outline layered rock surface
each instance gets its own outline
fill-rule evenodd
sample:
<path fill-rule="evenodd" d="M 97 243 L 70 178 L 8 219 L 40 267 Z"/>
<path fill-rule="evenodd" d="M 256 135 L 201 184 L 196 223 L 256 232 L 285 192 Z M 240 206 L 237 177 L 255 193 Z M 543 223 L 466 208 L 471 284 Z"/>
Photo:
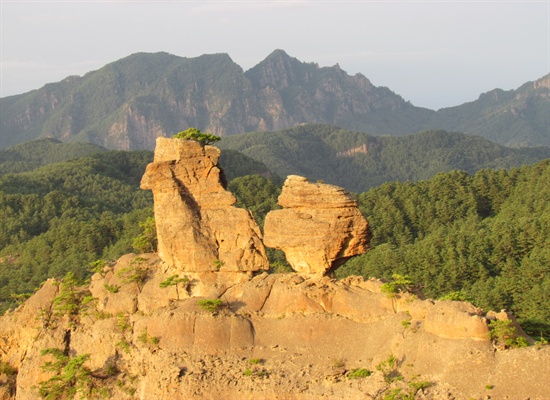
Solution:
<path fill-rule="evenodd" d="M 70 323 L 66 316 L 51 314 L 60 286 L 50 280 L 19 309 L 0 318 L 0 361 L 16 369 L 10 384 L 0 372 L 0 399 L 38 400 L 37 385 L 52 376 L 39 368 L 49 359 L 39 353 L 46 348 L 63 348 L 70 357 L 90 354 L 85 366 L 91 370 L 97 398 L 106 393 L 110 398 L 125 399 L 346 399 L 381 398 L 396 389 L 409 390 L 408 382 L 428 382 L 429 386 L 417 393 L 417 399 L 495 399 L 547 399 L 546 379 L 550 374 L 550 347 L 495 351 L 489 338 L 488 315 L 468 303 L 420 300 L 404 293 L 392 298 L 381 292 L 381 282 L 354 277 L 339 281 L 324 277 L 311 277 L 295 274 L 260 274 L 247 281 L 232 285 L 217 294 L 224 304 L 213 314 L 198 305 L 203 288 L 193 279 L 186 285 L 159 287 L 173 272 L 156 255 L 124 256 L 116 264 L 93 276 L 88 290 L 97 301 L 87 304 Z M 137 261 L 147 269 L 141 284 L 113 280 Z M 383 371 L 375 369 L 391 355 L 398 361 L 392 376 L 401 378 L 388 383 Z M 357 368 L 369 369 L 373 375 L 362 379 L 348 379 L 350 372 Z M 116 284 L 120 288 L 115 292 L 105 288 Z"/>
<path fill-rule="evenodd" d="M 288 261 L 296 272 L 308 274 L 324 274 L 332 272 L 352 256 L 364 253 L 367 249 L 367 222 L 357 207 L 357 202 L 350 197 L 345 190 L 337 186 L 320 183 L 309 183 L 306 178 L 298 176 L 288 176 L 285 182 L 278 202 L 284 209 L 271 211 L 267 214 L 264 227 L 264 242 L 266 246 L 283 250 Z"/>
<path fill-rule="evenodd" d="M 232 272 L 268 269 L 268 263 L 261 237 L 261 233 L 251 214 L 243 209 L 232 207 L 236 200 L 234 196 L 223 187 L 222 173 L 218 165 L 220 150 L 215 147 L 201 144 L 195 141 L 179 139 L 158 138 L 153 163 L 149 164 L 141 182 L 141 188 L 153 190 L 155 216 L 158 240 L 158 252 L 162 260 L 179 271 L 186 272 L 221 271 Z"/>

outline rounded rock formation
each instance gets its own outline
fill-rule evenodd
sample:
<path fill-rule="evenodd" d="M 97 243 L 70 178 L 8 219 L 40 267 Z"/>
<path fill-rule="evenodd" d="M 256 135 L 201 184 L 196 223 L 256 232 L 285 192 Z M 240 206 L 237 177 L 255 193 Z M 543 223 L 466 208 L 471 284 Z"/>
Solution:
<path fill-rule="evenodd" d="M 318 183 L 309 183 L 306 178 L 292 175 L 287 177 L 278 202 L 284 209 L 270 211 L 266 217 L 264 229 L 264 242 L 266 246 L 283 250 L 289 263 L 296 272 L 307 274 L 324 274 L 331 273 L 351 257 L 367 251 L 368 223 L 357 208 L 357 204 L 344 189 L 333 185 Z"/>

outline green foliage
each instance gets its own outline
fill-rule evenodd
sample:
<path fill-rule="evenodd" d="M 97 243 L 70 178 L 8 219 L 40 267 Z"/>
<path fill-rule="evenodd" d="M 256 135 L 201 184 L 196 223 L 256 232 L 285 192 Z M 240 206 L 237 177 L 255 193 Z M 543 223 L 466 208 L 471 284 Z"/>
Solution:
<path fill-rule="evenodd" d="M 152 152 L 103 152 L 79 159 L 44 166 L 29 172 L 0 176 L 0 258 L 6 268 L 0 268 L 0 313 L 16 304 L 11 295 L 30 293 L 49 277 L 63 278 L 70 270 L 78 280 L 88 278 L 92 272 L 87 267 L 95 261 L 117 258 L 130 251 L 132 238 L 138 235 L 138 222 L 152 215 L 152 197 L 150 193 L 137 189 L 146 164 L 152 160 Z M 91 267 L 99 271 L 102 262 Z"/>
<path fill-rule="evenodd" d="M 90 269 L 93 273 L 97 273 L 102 275 L 103 277 L 103 271 L 107 264 L 104 259 L 100 259 L 90 263 Z"/>
<path fill-rule="evenodd" d="M 118 285 L 114 285 L 104 284 L 104 288 L 109 292 L 115 294 L 113 293 L 118 293 L 120 286 Z"/>
<path fill-rule="evenodd" d="M 154 217 L 149 217 L 144 221 L 139 223 L 140 228 L 142 229 L 142 233 L 137 237 L 133 240 L 132 245 L 136 251 L 143 253 L 152 252 L 157 251 L 157 244 L 158 244 L 156 228 Z"/>
<path fill-rule="evenodd" d="M 219 260 L 214 260 L 213 263 L 213 267 L 214 267 L 216 271 L 218 271 L 223 267 L 224 263 L 223 261 Z"/>
<path fill-rule="evenodd" d="M 53 315 L 57 317 L 62 316 L 67 316 L 71 325 L 75 324 L 79 318 L 80 313 L 85 312 L 90 302 L 94 300 L 93 297 L 89 296 L 89 291 L 82 288 L 72 272 L 68 272 L 61 282 L 59 293 L 53 300 Z"/>
<path fill-rule="evenodd" d="M 123 332 L 131 328 L 131 324 L 128 315 L 123 313 L 118 313 L 117 316 L 117 327 Z"/>
<path fill-rule="evenodd" d="M 221 137 L 216 136 L 208 133 L 203 133 L 198 129 L 194 128 L 190 128 L 186 130 L 179 132 L 172 137 L 175 138 L 189 140 L 194 140 L 199 142 L 204 145 L 208 145 L 221 140 Z"/>
<path fill-rule="evenodd" d="M 71 399 L 77 396 L 80 398 L 88 398 L 93 388 L 93 383 L 91 377 L 91 371 L 83 364 L 90 359 L 90 354 L 85 354 L 73 357 L 66 354 L 63 350 L 55 348 L 48 348 L 41 351 L 42 356 L 50 356 L 55 360 L 45 362 L 41 367 L 44 372 L 50 372 L 54 375 L 46 381 L 39 382 L 38 387 L 38 392 L 41 398 L 46 400 Z"/>
<path fill-rule="evenodd" d="M 397 380 L 402 379 L 402 375 L 398 372 L 398 361 L 396 357 L 392 354 L 390 354 L 387 359 L 375 366 L 376 370 L 381 371 L 383 375 L 385 382 L 389 384 Z"/>
<path fill-rule="evenodd" d="M 218 311 L 219 309 L 223 304 L 222 300 L 220 299 L 204 299 L 202 300 L 198 300 L 198 304 L 201 309 L 214 313 Z"/>
<path fill-rule="evenodd" d="M 392 281 L 385 283 L 381 286 L 381 291 L 387 294 L 392 297 L 399 293 L 403 293 L 410 292 L 413 285 L 412 281 L 409 276 L 405 275 L 405 276 L 397 274 L 392 274 Z"/>
<path fill-rule="evenodd" d="M 472 174 L 483 168 L 508 168 L 531 164 L 550 156 L 550 149 L 515 149 L 502 146 L 476 136 L 438 130 L 426 131 L 400 137 L 383 137 L 370 135 L 366 133 L 346 130 L 326 125 L 309 124 L 273 132 L 254 132 L 225 136 L 218 146 L 224 150 L 236 150 L 262 163 L 279 176 L 298 175 L 305 176 L 314 181 L 320 179 L 327 183 L 339 185 L 351 191 L 360 193 L 389 181 L 416 182 L 428 179 L 439 173 L 462 170 Z"/>
<path fill-rule="evenodd" d="M 156 348 L 160 342 L 160 338 L 159 337 L 149 336 L 147 330 L 145 329 L 138 335 L 137 340 L 143 344 L 151 346 L 151 348 Z"/>
<path fill-rule="evenodd" d="M 359 206 L 368 221 L 371 235 L 371 250 L 367 253 L 350 260 L 335 273 L 341 278 L 351 274 L 388 279 L 394 274 L 409 276 L 428 297 L 470 301 L 485 310 L 511 310 L 528 334 L 550 338 L 550 201 L 550 159 L 532 166 L 509 170 L 481 170 L 473 176 L 457 171 L 438 175 L 429 180 L 417 183 L 388 183 L 359 195 Z"/>
<path fill-rule="evenodd" d="M 0 361 L 0 374 L 4 374 L 9 376 L 13 375 L 17 375 L 18 372 L 17 369 L 12 366 L 8 363 L 3 361 Z"/>
<path fill-rule="evenodd" d="M 261 364 L 265 361 L 263 359 L 257 358 L 251 358 L 250 360 L 249 358 L 249 362 L 252 364 L 256 364 L 254 365 Z"/>
<path fill-rule="evenodd" d="M 0 149 L 0 175 L 17 173 L 29 171 L 48 164 L 71 160 L 96 153 L 108 151 L 106 149 L 89 143 L 64 143 L 55 139 L 47 138 L 49 139 L 40 139 L 19 144 L 8 149 Z"/>
<path fill-rule="evenodd" d="M 508 320 L 492 320 L 489 324 L 490 331 L 490 335 L 493 342 L 497 348 L 513 348 L 524 347 L 528 346 L 526 339 L 519 334 L 516 329 L 512 321 Z"/>
<path fill-rule="evenodd" d="M 178 286 L 181 285 L 185 288 L 189 282 L 189 278 L 185 277 L 180 278 L 178 274 L 176 274 L 169 277 L 165 280 L 161 282 L 160 282 L 159 286 L 162 288 L 166 288 L 172 286 L 174 286 L 176 290 L 177 297 L 178 301 L 180 298 Z"/>
<path fill-rule="evenodd" d="M 235 150 L 231 150 L 227 149 L 222 151 L 219 159 L 219 163 L 223 168 L 223 172 L 227 181 L 231 183 L 235 178 L 251 175 L 258 175 L 279 182 L 283 180 L 279 177 L 269 170 L 265 164 L 241 153 Z"/>
<path fill-rule="evenodd" d="M 236 178 L 229 183 L 228 190 L 232 192 L 237 199 L 236 206 L 250 210 L 258 224 L 262 227 L 267 213 L 272 210 L 278 208 L 277 201 L 280 194 L 282 185 L 274 180 L 257 175 L 250 175 Z"/>
<path fill-rule="evenodd" d="M 116 343 L 116 347 L 118 347 L 122 349 L 125 353 L 129 354 L 131 350 L 130 349 L 130 345 L 124 338 L 122 339 Z"/>
<path fill-rule="evenodd" d="M 121 269 L 117 271 L 116 276 L 122 280 L 120 281 L 124 284 L 135 283 L 139 291 L 141 291 L 144 283 L 149 274 L 149 269 L 146 263 L 146 259 L 141 257 L 137 257 L 132 260 L 129 266 Z"/>
<path fill-rule="evenodd" d="M 357 369 L 353 369 L 348 373 L 347 378 L 350 379 L 356 379 L 369 377 L 373 372 L 367 369 L 361 368 L 355 368 Z"/>
<path fill-rule="evenodd" d="M 446 294 L 440 297 L 439 296 L 439 300 L 460 301 L 471 301 L 471 299 L 462 291 L 454 291 Z"/>

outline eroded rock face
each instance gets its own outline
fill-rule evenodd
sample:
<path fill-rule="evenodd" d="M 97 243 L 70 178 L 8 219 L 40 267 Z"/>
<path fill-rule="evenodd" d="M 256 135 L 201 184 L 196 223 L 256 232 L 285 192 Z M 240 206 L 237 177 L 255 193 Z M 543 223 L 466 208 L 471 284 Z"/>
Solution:
<path fill-rule="evenodd" d="M 96 301 L 87 303 L 73 319 L 50 312 L 48 318 L 40 318 L 54 309 L 55 299 L 59 294 L 59 282 L 49 281 L 18 309 L 0 317 L 0 362 L 13 368 L 9 378 L 0 374 L 0 399 L 33 400 L 41 397 L 35 387 L 53 375 L 41 368 L 49 359 L 40 353 L 45 348 L 65 349 L 70 357 L 89 355 L 85 365 L 92 373 L 95 389 L 113 399 L 258 399 L 329 400 L 376 398 L 401 388 L 405 394 L 412 379 L 431 382 L 416 398 L 468 400 L 487 397 L 487 384 L 494 385 L 490 397 L 494 399 L 548 399 L 547 377 L 550 373 L 550 346 L 497 351 L 489 338 L 489 319 L 511 318 L 507 313 L 485 313 L 466 303 L 458 302 L 421 300 L 407 293 L 400 293 L 391 298 L 382 292 L 382 282 L 353 276 L 339 281 L 330 278 L 295 274 L 259 274 L 250 279 L 226 287 L 218 296 L 223 305 L 213 313 L 202 308 L 198 300 L 205 300 L 204 289 L 193 275 L 178 287 L 158 285 L 174 274 L 155 254 L 125 255 L 92 278 L 88 289 Z M 389 384 L 378 367 L 390 354 L 398 360 L 396 373 L 404 379 Z M 147 271 L 141 283 L 114 279 L 137 262 Z M 348 379 L 347 373 L 357 367 L 373 371 L 372 376 L 359 380 Z M 122 308 L 115 305 L 123 299 L 133 307 Z M 116 292 L 104 289 L 114 285 L 120 288 Z M 335 363 L 346 365 L 335 369 Z"/>
<path fill-rule="evenodd" d="M 264 229 L 264 242 L 266 246 L 283 250 L 288 261 L 296 272 L 308 274 L 325 274 L 333 271 L 351 257 L 367 251 L 367 222 L 358 209 L 356 201 L 352 199 L 344 189 L 333 185 L 307 182 L 307 179 L 299 176 L 288 176 L 278 202 L 285 209 L 270 211 L 266 217 Z"/>
<path fill-rule="evenodd" d="M 148 165 L 141 183 L 141 189 L 152 189 L 154 197 L 154 206 L 158 240 L 158 251 L 162 260 L 179 271 L 186 272 L 223 271 L 255 271 L 265 269 L 269 267 L 261 237 L 261 233 L 251 214 L 247 210 L 231 207 L 237 201 L 232 194 L 224 189 L 222 182 L 222 173 L 218 165 L 220 150 L 212 146 L 203 146 L 198 142 L 180 139 L 157 138 L 154 162 Z"/>

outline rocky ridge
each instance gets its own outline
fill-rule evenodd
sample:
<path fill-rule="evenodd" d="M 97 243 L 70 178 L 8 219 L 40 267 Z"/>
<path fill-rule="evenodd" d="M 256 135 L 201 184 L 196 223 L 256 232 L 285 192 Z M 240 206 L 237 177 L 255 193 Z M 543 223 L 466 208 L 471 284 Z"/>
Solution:
<path fill-rule="evenodd" d="M 488 321 L 505 315 L 486 314 L 468 303 L 424 300 L 405 293 L 390 297 L 381 291 L 382 282 L 354 277 L 339 281 L 330 278 L 295 274 L 260 274 L 247 281 L 223 288 L 192 278 L 180 286 L 160 287 L 174 272 L 155 255 L 126 255 L 93 277 L 85 292 L 96 300 L 86 306 L 79 302 L 79 312 L 73 316 L 54 312 L 63 284 L 50 280 L 19 309 L 2 317 L 0 327 L 0 353 L 2 362 L 11 366 L 16 373 L 9 383 L 6 376 L 0 376 L 4 399 L 39 399 L 36 386 L 53 376 L 39 368 L 50 358 L 41 355 L 41 349 L 61 348 L 72 358 L 89 354 L 86 366 L 92 372 L 89 385 L 96 388 L 94 398 L 100 398 L 99 392 L 118 399 L 341 399 L 380 398 L 399 388 L 405 394 L 415 385 L 419 387 L 414 399 L 545 399 L 546 393 L 545 377 L 550 373 L 549 347 L 496 351 L 489 337 Z M 147 271 L 140 283 L 124 281 L 124 272 L 138 264 Z M 219 298 L 223 304 L 212 312 L 201 308 L 199 300 Z M 351 380 L 350 375 L 359 369 L 369 370 L 371 375 Z M 209 287 L 208 297 L 204 298 L 205 287 Z M 387 362 L 393 358 L 395 362 L 389 367 Z"/>

